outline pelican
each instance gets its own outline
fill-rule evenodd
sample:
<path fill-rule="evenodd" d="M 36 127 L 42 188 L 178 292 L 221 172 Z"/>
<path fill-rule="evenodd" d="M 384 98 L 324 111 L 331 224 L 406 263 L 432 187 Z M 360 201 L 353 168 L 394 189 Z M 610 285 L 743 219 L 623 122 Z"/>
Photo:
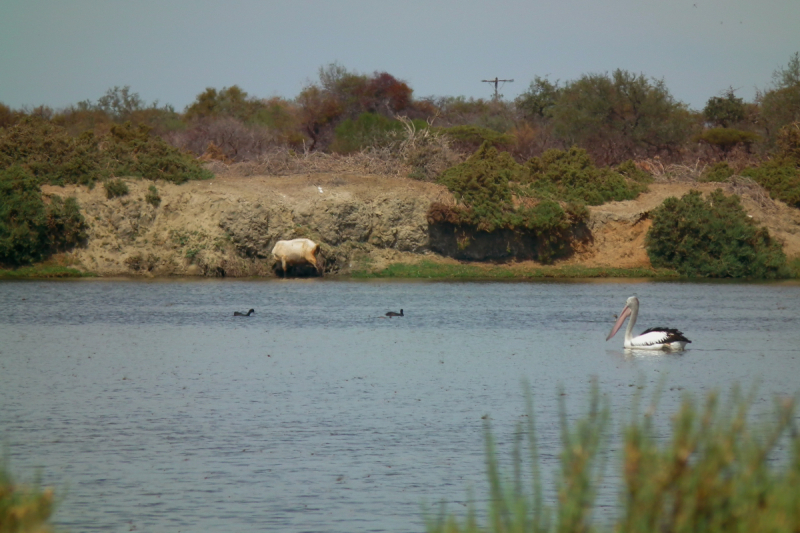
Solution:
<path fill-rule="evenodd" d="M 683 351 L 687 343 L 692 343 L 679 330 L 661 327 L 649 328 L 636 337 L 632 337 L 632 329 L 637 319 L 639 308 L 638 297 L 632 296 L 627 299 L 626 305 L 621 312 L 606 340 L 611 339 L 621 327 L 626 318 L 630 317 L 625 334 L 624 349 L 638 349 L 672 351 Z"/>

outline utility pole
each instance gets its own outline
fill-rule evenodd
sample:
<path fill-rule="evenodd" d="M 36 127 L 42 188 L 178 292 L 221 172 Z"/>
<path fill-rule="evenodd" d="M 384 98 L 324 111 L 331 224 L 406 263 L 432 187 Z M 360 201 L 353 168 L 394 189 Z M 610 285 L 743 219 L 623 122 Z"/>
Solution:
<path fill-rule="evenodd" d="M 500 79 L 496 78 L 492 80 L 482 80 L 482 82 L 491 83 L 493 83 L 495 87 L 494 94 L 494 100 L 498 100 L 499 96 L 498 91 L 498 84 L 501 82 L 514 82 L 514 80 L 512 79 Z"/>

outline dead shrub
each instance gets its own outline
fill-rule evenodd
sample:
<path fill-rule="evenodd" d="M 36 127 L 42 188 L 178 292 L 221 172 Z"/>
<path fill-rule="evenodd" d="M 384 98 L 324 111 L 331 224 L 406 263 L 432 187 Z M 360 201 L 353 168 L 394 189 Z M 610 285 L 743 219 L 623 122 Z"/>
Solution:
<path fill-rule="evenodd" d="M 213 145 L 213 153 L 205 159 L 212 159 L 235 162 L 250 161 L 254 160 L 273 147 L 280 144 L 280 139 L 268 127 L 260 125 L 247 125 L 238 119 L 230 117 L 213 119 L 201 119 L 196 121 L 187 130 L 171 132 L 165 135 L 169 142 L 175 146 L 192 152 L 200 156 L 207 154 Z"/>

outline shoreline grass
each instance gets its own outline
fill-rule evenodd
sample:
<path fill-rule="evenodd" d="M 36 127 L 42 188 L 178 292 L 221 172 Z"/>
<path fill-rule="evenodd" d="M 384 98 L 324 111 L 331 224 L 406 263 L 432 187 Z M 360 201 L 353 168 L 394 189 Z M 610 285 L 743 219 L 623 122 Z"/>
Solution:
<path fill-rule="evenodd" d="M 490 264 L 486 265 L 443 263 L 432 261 L 421 261 L 417 263 L 395 263 L 383 269 L 375 271 L 363 270 L 355 270 L 346 276 L 355 279 L 385 279 L 389 278 L 406 279 L 473 280 L 511 280 L 556 279 L 605 278 L 629 278 L 676 279 L 681 278 L 676 271 L 668 269 L 597 267 L 588 267 L 580 265 L 548 266 L 539 266 L 535 267 L 512 264 Z"/>
<path fill-rule="evenodd" d="M 0 269 L 0 279 L 55 279 L 96 277 L 96 273 L 84 272 L 77 269 L 58 265 L 53 265 L 41 264 L 31 266 L 21 267 L 14 269 Z"/>

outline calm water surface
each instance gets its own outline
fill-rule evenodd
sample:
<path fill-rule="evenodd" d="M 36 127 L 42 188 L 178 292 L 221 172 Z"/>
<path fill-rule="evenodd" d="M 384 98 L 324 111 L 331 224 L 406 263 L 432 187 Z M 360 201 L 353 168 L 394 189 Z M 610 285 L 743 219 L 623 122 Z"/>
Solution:
<path fill-rule="evenodd" d="M 485 493 L 482 416 L 489 415 L 502 454 L 508 451 L 514 426 L 524 413 L 522 379 L 532 384 L 543 460 L 551 470 L 558 450 L 557 387 L 564 386 L 570 417 L 585 411 L 591 379 L 595 376 L 621 422 L 639 385 L 651 388 L 664 378 L 662 426 L 682 396 L 760 382 L 754 408 L 768 413 L 774 395 L 800 391 L 800 287 L 796 284 L 667 283 L 659 282 L 553 283 L 467 283 L 299 281 L 149 282 L 92 280 L 64 282 L 0 282 L 0 438 L 15 473 L 27 479 L 37 472 L 64 495 L 54 521 L 72 531 L 224 532 L 265 531 L 424 531 L 420 504 L 446 501 L 450 510 L 461 513 L 470 486 L 479 501 Z M 638 294 L 642 305 L 636 331 L 659 325 L 678 327 L 693 341 L 684 355 L 624 354 L 621 334 L 606 343 L 604 339 L 629 295 Z M 404 318 L 380 318 L 387 310 L 405 309 Z M 233 311 L 257 310 L 252 318 L 233 318 Z"/>

